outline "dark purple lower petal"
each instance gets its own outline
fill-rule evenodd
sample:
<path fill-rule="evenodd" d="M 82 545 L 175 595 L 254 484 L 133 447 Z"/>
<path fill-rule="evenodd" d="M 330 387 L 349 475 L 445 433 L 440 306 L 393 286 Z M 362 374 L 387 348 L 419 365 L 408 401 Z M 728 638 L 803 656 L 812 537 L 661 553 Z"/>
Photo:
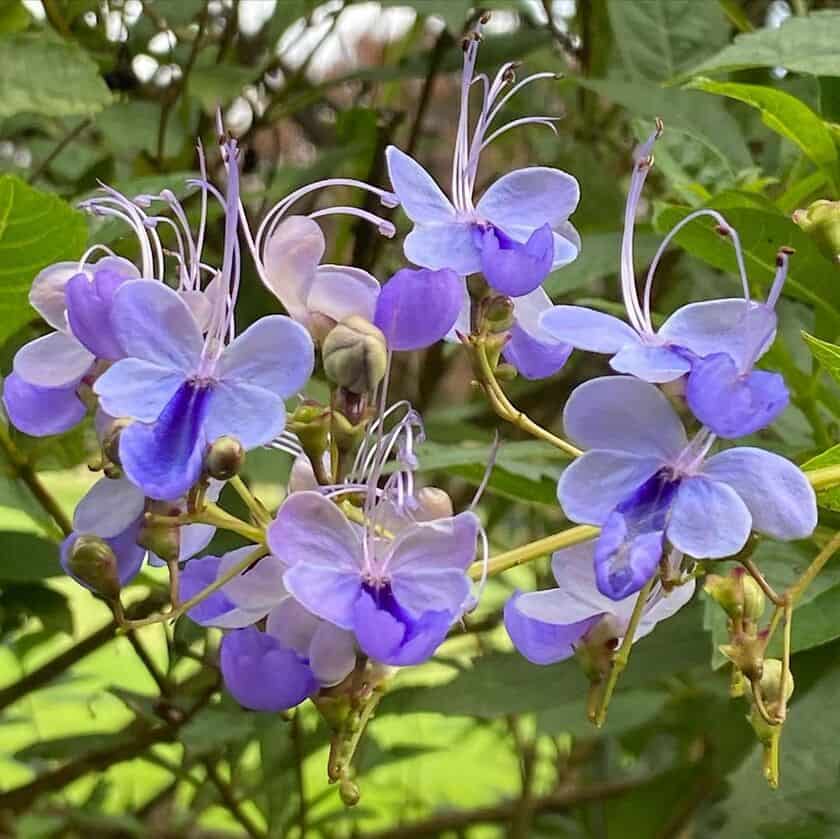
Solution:
<path fill-rule="evenodd" d="M 489 285 L 501 293 L 516 297 L 525 295 L 539 287 L 551 270 L 554 256 L 554 239 L 550 224 L 545 224 L 533 232 L 525 243 L 516 242 L 499 229 L 492 226 L 474 228 L 474 241 L 481 253 L 482 270 Z"/>
<path fill-rule="evenodd" d="M 663 551 L 664 535 L 668 514 L 680 482 L 668 480 L 659 472 L 643 484 L 629 497 L 620 503 L 604 522 L 595 547 L 594 563 L 597 586 L 602 594 L 614 600 L 622 600 L 642 588 L 654 573 Z"/>
<path fill-rule="evenodd" d="M 560 342 L 549 342 L 541 341 L 533 337 L 516 322 L 510 330 L 510 338 L 503 351 L 504 359 L 514 365 L 519 373 L 526 379 L 537 380 L 551 376 L 560 370 L 565 364 L 573 349 L 570 345 Z"/>
<path fill-rule="evenodd" d="M 374 323 L 384 334 L 391 350 L 406 351 L 424 349 L 441 339 L 454 327 L 464 300 L 464 285 L 456 273 L 448 269 L 434 271 L 426 269 L 402 269 L 393 275 L 382 289 L 377 300 Z"/>
<path fill-rule="evenodd" d="M 517 592 L 508 600 L 504 610 L 504 623 L 509 636 L 517 649 L 528 661 L 540 665 L 547 665 L 567 659 L 574 654 L 574 646 L 592 626 L 601 619 L 602 614 L 596 614 L 584 620 L 565 624 L 550 623 L 529 617 L 521 612 L 517 607 L 517 601 L 522 593 Z"/>
<path fill-rule="evenodd" d="M 5 378 L 3 385 L 3 404 L 10 421 L 16 428 L 32 436 L 45 436 L 62 433 L 73 427 L 83 419 L 87 410 L 77 394 L 77 384 L 66 388 L 44 388 L 31 385 L 24 381 L 14 372 Z"/>
<path fill-rule="evenodd" d="M 728 354 L 718 353 L 694 361 L 686 386 L 686 399 L 693 414 L 719 436 L 730 439 L 754 433 L 772 423 L 786 407 L 789 401 L 789 393 L 781 375 L 763 370 L 754 370 L 746 374 L 739 374 L 735 363 Z"/>
<path fill-rule="evenodd" d="M 429 659 L 444 639 L 453 620 L 452 614 L 445 611 L 425 612 L 418 618 L 411 617 L 400 605 L 387 586 L 376 590 L 366 587 L 355 604 L 354 619 L 354 630 L 360 647 L 371 659 L 394 666 L 407 666 L 421 663 Z"/>
<path fill-rule="evenodd" d="M 228 632 L 222 640 L 220 656 L 221 669 L 226 687 L 233 697 L 244 707 L 259 711 L 276 712 L 294 707 L 318 690 L 319 685 L 307 663 L 293 651 L 282 646 L 276 638 L 253 627 Z"/>
<path fill-rule="evenodd" d="M 149 424 L 136 422 L 124 429 L 120 436 L 120 459 L 126 475 L 151 498 L 161 500 L 173 500 L 185 495 L 201 475 L 206 445 L 204 423 L 212 390 L 210 386 L 198 386 L 191 382 L 185 382 L 177 391 L 156 422 Z"/>
<path fill-rule="evenodd" d="M 122 348 L 111 326 L 110 314 L 114 295 L 117 289 L 127 278 L 119 276 L 114 270 L 101 269 L 94 274 L 93 281 L 89 280 L 85 274 L 80 273 L 70 279 L 66 287 L 67 316 L 74 336 L 92 353 L 98 358 L 115 361 L 124 355 Z"/>

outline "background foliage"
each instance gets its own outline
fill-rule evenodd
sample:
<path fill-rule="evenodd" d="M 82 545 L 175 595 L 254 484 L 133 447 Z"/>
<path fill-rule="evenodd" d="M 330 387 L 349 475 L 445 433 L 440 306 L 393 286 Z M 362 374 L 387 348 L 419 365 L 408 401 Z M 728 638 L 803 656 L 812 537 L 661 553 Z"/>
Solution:
<path fill-rule="evenodd" d="M 797 612 L 793 668 L 797 689 L 784 735 L 782 790 L 767 790 L 743 704 L 730 698 L 719 645 L 726 628 L 703 596 L 638 646 L 601 733 L 584 721 L 585 680 L 574 662 L 538 669 L 514 654 L 499 624 L 499 607 L 515 587 L 532 588 L 547 581 L 547 561 L 494 579 L 479 610 L 427 666 L 401 673 L 371 727 L 361 758 L 362 803 L 348 812 L 324 777 L 326 731 L 309 706 L 290 719 L 242 711 L 218 690 L 217 638 L 184 621 L 117 638 L 107 607 L 60 575 L 56 551 L 62 522 L 93 478 L 90 428 L 42 442 L 3 427 L 0 485 L 0 834 L 18 837 L 496 837 L 840 837 L 836 698 L 840 689 L 840 565 L 830 563 Z M 78 257 L 88 241 L 105 241 L 132 257 L 131 244 L 111 222 L 90 224 L 72 205 L 105 181 L 130 194 L 181 186 L 195 168 L 194 137 L 213 147 L 212 113 L 219 103 L 242 142 L 248 210 L 254 216 L 298 184 L 332 174 L 384 183 L 383 150 L 390 141 L 414 152 L 442 177 L 449 166 L 462 32 L 476 11 L 469 0 L 386 0 L 382 3 L 302 0 L 0 0 L 0 362 L 7 373 L 14 350 L 45 329 L 26 302 L 29 283 L 44 264 Z M 795 247 L 777 341 L 766 362 L 786 375 L 794 404 L 758 442 L 798 461 L 838 464 L 840 270 L 829 249 L 791 222 L 791 212 L 817 198 L 840 199 L 840 12 L 829 2 L 741 0 L 487 0 L 494 13 L 480 57 L 482 70 L 512 59 L 565 75 L 514 100 L 523 113 L 566 113 L 557 137 L 540 129 L 509 134 L 486 155 L 484 178 L 526 162 L 560 166 L 580 178 L 583 200 L 573 220 L 584 237 L 581 258 L 548 279 L 555 300 L 615 309 L 621 217 L 633 145 L 660 115 L 665 122 L 637 243 L 638 268 L 646 267 L 661 233 L 698 205 L 717 207 L 740 232 L 755 293 L 767 289 L 779 245 Z M 457 348 L 437 346 L 421 357 L 401 358 L 394 396 L 412 398 L 428 419 L 420 469 L 457 498 L 468 499 L 481 477 L 496 420 L 471 389 L 469 372 Z M 503 550 L 562 528 L 554 485 L 564 465 L 554 450 L 507 431 L 484 507 L 493 549 Z M 737 290 L 731 245 L 701 224 L 686 227 L 667 256 L 656 288 L 656 309 Z M 544 425 L 556 425 L 568 392 L 581 380 L 607 371 L 600 359 L 578 354 L 548 383 L 512 385 L 513 399 Z M 333 261 L 354 261 L 384 280 L 403 263 L 399 244 L 344 221 L 330 228 Z M 760 546 L 757 561 L 780 587 L 802 572 L 816 550 L 811 543 Z M 277 503 L 288 463 L 283 454 L 249 456 L 246 476 L 265 500 Z M 148 568 L 130 593 L 137 614 L 159 604 L 165 579 Z M 239 316 L 246 322 L 278 306 L 247 273 Z M 825 495 L 818 541 L 839 523 L 840 495 Z M 215 226 L 209 244 L 218 249 L 222 232 Z M 800 335 L 810 333 L 818 364 Z"/>

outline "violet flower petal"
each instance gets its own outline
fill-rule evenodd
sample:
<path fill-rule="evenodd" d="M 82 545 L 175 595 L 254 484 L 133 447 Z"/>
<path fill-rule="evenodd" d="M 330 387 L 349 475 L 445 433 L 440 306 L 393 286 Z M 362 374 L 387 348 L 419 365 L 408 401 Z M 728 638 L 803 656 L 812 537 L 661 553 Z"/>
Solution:
<path fill-rule="evenodd" d="M 77 383 L 65 388 L 42 388 L 27 383 L 16 374 L 12 373 L 3 380 L 3 405 L 11 423 L 21 431 L 32 436 L 39 437 L 63 433 L 78 424 L 86 416 L 86 407 L 77 394 Z"/>
<path fill-rule="evenodd" d="M 54 332 L 27 343 L 16 353 L 13 363 L 14 372 L 23 380 L 29 384 L 44 388 L 63 388 L 76 385 L 86 374 L 96 358 L 84 346 L 71 335 L 60 332 Z"/>
<path fill-rule="evenodd" d="M 542 329 L 554 338 L 577 348 L 593 352 L 613 354 L 618 352 L 626 346 L 634 346 L 640 343 L 639 335 L 625 322 L 617 318 L 599 311 L 578 306 L 560 305 L 547 310 L 540 318 L 539 322 Z"/>
<path fill-rule="evenodd" d="M 627 374 L 651 383 L 663 383 L 672 381 L 690 372 L 691 364 L 684 356 L 666 346 L 649 346 L 641 344 L 632 344 L 624 347 L 610 359 L 610 366 L 619 373 Z"/>
<path fill-rule="evenodd" d="M 554 243 L 552 231 L 547 223 L 532 232 L 525 243 L 517 242 L 499 227 L 473 228 L 474 241 L 480 251 L 482 272 L 490 286 L 501 293 L 516 297 L 529 293 L 539 286 L 551 270 L 554 257 Z"/>

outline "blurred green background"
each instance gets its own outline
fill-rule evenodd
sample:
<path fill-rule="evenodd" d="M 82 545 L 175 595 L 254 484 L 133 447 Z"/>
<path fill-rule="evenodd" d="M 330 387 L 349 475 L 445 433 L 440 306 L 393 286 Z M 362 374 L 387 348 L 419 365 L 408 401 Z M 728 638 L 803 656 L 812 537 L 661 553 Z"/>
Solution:
<path fill-rule="evenodd" d="M 105 242 L 132 258 L 134 243 L 114 222 L 91 222 L 71 207 L 103 181 L 131 195 L 169 187 L 181 197 L 196 168 L 195 139 L 201 137 L 219 174 L 212 115 L 218 105 L 243 146 L 243 188 L 251 221 L 297 185 L 337 174 L 387 186 L 382 152 L 390 142 L 412 152 L 443 181 L 447 178 L 456 119 L 462 35 L 482 10 L 491 9 L 478 69 L 492 74 L 504 60 L 523 61 L 519 74 L 552 69 L 564 78 L 532 85 L 509 104 L 510 117 L 563 114 L 557 136 L 539 127 L 508 133 L 483 157 L 478 189 L 508 169 L 528 164 L 558 166 L 579 178 L 583 199 L 572 220 L 583 236 L 578 262 L 552 275 L 546 286 L 554 299 L 615 310 L 621 222 L 634 145 L 660 116 L 666 124 L 640 210 L 636 265 L 645 269 L 662 235 L 692 207 L 716 206 L 741 233 L 754 292 L 767 291 L 779 245 L 795 246 L 778 341 L 764 363 L 785 373 L 794 398 L 787 413 L 753 442 L 804 463 L 836 464 L 840 394 L 835 378 L 820 373 L 799 334 L 802 328 L 832 343 L 840 333 L 840 271 L 832 252 L 792 223 L 790 213 L 818 198 L 840 198 L 840 12 L 817 0 L 491 0 L 478 6 L 466 0 L 329 0 L 0 0 L 0 371 L 8 373 L 14 351 L 46 329 L 25 300 L 33 275 L 52 261 L 78 258 L 88 242 Z M 716 646 L 725 640 L 724 620 L 702 596 L 636 648 L 602 732 L 585 722 L 586 681 L 575 662 L 539 669 L 514 654 L 500 624 L 500 607 L 513 590 L 549 584 L 547 559 L 492 580 L 479 609 L 426 666 L 399 672 L 360 750 L 360 805 L 347 811 L 326 778 L 327 730 L 308 704 L 289 718 L 243 711 L 218 689 L 217 636 L 184 622 L 117 638 L 106 606 L 59 574 L 56 518 L 42 502 L 49 496 L 67 515 L 94 479 L 95 439 L 88 425 L 51 441 L 28 438 L 0 427 L 0 708 L 0 835 L 14 837 L 380 837 L 745 837 L 823 839 L 839 836 L 840 564 L 830 564 L 796 611 L 793 670 L 797 688 L 783 736 L 782 789 L 767 789 L 743 701 L 728 699 L 728 675 Z M 398 360 L 392 397 L 411 399 L 425 415 L 428 439 L 421 449 L 421 475 L 466 503 L 481 478 L 497 420 L 471 387 L 468 364 L 455 346 L 442 345 Z M 482 510 L 494 553 L 563 528 L 554 488 L 564 464 L 555 450 L 507 430 Z M 701 224 L 687 227 L 667 254 L 656 283 L 655 309 L 662 314 L 689 300 L 739 292 L 731 246 Z M 403 264 L 400 243 L 347 219 L 327 224 L 330 258 L 367 268 L 383 281 Z M 578 382 L 608 371 L 602 358 L 575 354 L 562 372 L 547 382 L 511 384 L 512 400 L 548 427 L 556 427 L 567 395 Z M 827 496 L 815 540 L 795 545 L 761 544 L 756 558 L 773 583 L 782 587 L 802 571 L 838 521 L 840 498 Z M 286 455 L 267 451 L 249 456 L 245 476 L 263 501 L 278 504 L 289 467 Z M 279 307 L 246 264 L 239 313 L 243 324 Z M 165 587 L 163 572 L 147 568 L 125 596 L 141 613 L 159 602 Z M 222 237 L 218 215 L 211 217 L 207 258 L 217 259 Z M 359 195 L 338 191 L 334 203 L 359 202 Z M 326 399 L 326 386 L 315 380 L 310 396 Z"/>

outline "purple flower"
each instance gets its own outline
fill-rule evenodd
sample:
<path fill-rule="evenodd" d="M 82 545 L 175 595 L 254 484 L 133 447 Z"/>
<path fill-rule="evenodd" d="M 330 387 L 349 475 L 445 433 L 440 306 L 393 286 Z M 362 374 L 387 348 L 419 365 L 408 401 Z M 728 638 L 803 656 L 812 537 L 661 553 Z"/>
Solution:
<path fill-rule="evenodd" d="M 642 587 L 653 575 L 667 543 L 693 558 L 722 558 L 740 551 L 752 530 L 783 540 L 806 538 L 816 526 L 817 515 L 814 491 L 798 467 L 780 456 L 755 448 L 735 448 L 707 457 L 716 436 L 704 427 L 689 442 L 682 424 L 665 396 L 654 385 L 628 377 L 603 377 L 582 384 L 571 394 L 564 411 L 565 432 L 587 451 L 566 469 L 559 484 L 558 497 L 565 513 L 570 520 L 602 527 L 595 549 L 595 572 L 600 592 L 619 601 Z"/>
<path fill-rule="evenodd" d="M 596 310 L 568 305 L 555 306 L 540 316 L 539 323 L 545 333 L 576 348 L 609 355 L 612 369 L 654 383 L 665 383 L 687 376 L 686 399 L 695 416 L 719 436 L 730 438 L 748 434 L 769 424 L 787 406 L 788 394 L 781 375 L 752 370 L 757 360 L 770 348 L 776 332 L 775 306 L 787 273 L 788 251 L 780 251 L 777 274 L 766 303 L 751 301 L 738 235 L 718 212 L 706 209 L 692 213 L 675 226 L 661 244 L 648 270 L 643 295 L 638 295 L 633 262 L 633 237 L 636 211 L 644 182 L 652 164 L 652 147 L 660 132 L 660 127 L 636 150 L 634 168 L 627 203 L 620 264 L 622 293 L 629 323 Z M 658 331 L 653 328 L 651 312 L 652 279 L 665 249 L 683 227 L 698 216 L 710 216 L 719 224 L 719 231 L 733 238 L 745 296 L 685 305 L 668 318 Z"/>
<path fill-rule="evenodd" d="M 545 167 L 530 167 L 508 173 L 489 187 L 477 203 L 473 200 L 481 151 L 510 128 L 531 123 L 553 127 L 553 117 L 531 117 L 515 120 L 489 133 L 501 109 L 513 95 L 534 80 L 553 77 L 552 73 L 537 73 L 514 84 L 513 63 L 504 64 L 492 82 L 474 74 L 480 36 L 476 30 L 466 43 L 461 92 L 461 105 L 453 160 L 451 199 L 445 195 L 429 173 L 411 157 L 391 145 L 386 152 L 390 180 L 402 206 L 414 226 L 404 243 L 405 256 L 413 263 L 434 270 L 449 268 L 462 277 L 481 271 L 495 290 L 517 298 L 538 288 L 549 272 L 574 260 L 579 252 L 580 239 L 568 220 L 579 200 L 578 182 L 565 172 Z M 480 113 L 470 136 L 469 121 L 469 96 L 475 79 L 485 79 Z"/>
<path fill-rule="evenodd" d="M 86 409 L 78 394 L 79 386 L 92 372 L 97 359 L 114 360 L 123 354 L 110 326 L 110 307 L 114 292 L 126 280 L 138 278 L 139 273 L 133 264 L 119 257 L 107 256 L 94 263 L 76 262 L 57 263 L 42 270 L 35 278 L 29 295 L 30 303 L 55 331 L 26 344 L 15 355 L 12 374 L 6 378 L 3 396 L 4 405 L 12 423 L 26 433 L 37 437 L 64 432 L 77 424 L 85 415 Z"/>
<path fill-rule="evenodd" d="M 618 643 L 626 632 L 636 601 L 633 596 L 617 601 L 606 597 L 597 589 L 593 563 L 595 543 L 591 541 L 555 553 L 552 558 L 552 569 L 558 588 L 532 593 L 515 593 L 506 604 L 504 612 L 505 626 L 517 650 L 532 663 L 544 665 L 562 661 L 573 655 L 577 644 L 586 643 L 592 634 L 605 643 Z M 673 615 L 692 598 L 695 586 L 693 579 L 667 592 L 658 585 L 647 600 L 633 640 L 637 641 L 651 632 L 659 622 Z"/>
<path fill-rule="evenodd" d="M 385 664 L 400 665 L 417 664 L 429 658 L 470 602 L 471 585 L 466 570 L 475 557 L 479 524 L 475 515 L 469 512 L 429 522 L 408 524 L 390 538 L 351 523 L 334 503 L 314 491 L 295 493 L 284 502 L 267 534 L 270 550 L 290 567 L 283 578 L 286 589 L 306 610 L 344 630 L 353 631 L 361 649 L 372 658 Z M 375 522 L 381 521 L 375 509 L 368 517 Z"/>
<path fill-rule="evenodd" d="M 238 210 L 239 200 L 235 142 L 227 143 L 228 175 L 224 256 L 220 274 L 222 294 L 217 290 L 210 326 L 205 337 L 197 317 L 179 294 L 163 284 L 140 281 L 126 282 L 114 295 L 111 318 L 113 329 L 127 356 L 110 367 L 93 387 L 106 414 L 136 420 L 120 434 L 120 462 L 128 478 L 153 499 L 170 500 L 184 495 L 200 476 L 207 446 L 223 435 L 235 436 L 246 450 L 265 444 L 280 433 L 285 425 L 284 399 L 302 389 L 314 367 L 314 348 L 307 330 L 286 316 L 263 317 L 233 341 L 233 313 L 239 282 Z"/>
<path fill-rule="evenodd" d="M 226 686 L 242 705 L 260 710 L 275 710 L 292 707 L 319 688 L 338 684 L 352 671 L 357 661 L 353 635 L 309 613 L 288 594 L 282 581 L 288 567 L 274 556 L 270 555 L 261 559 L 245 573 L 235 577 L 191 610 L 188 615 L 201 625 L 220 627 L 231 631 L 225 636 L 222 649 L 222 668 Z M 241 562 L 254 548 L 247 546 L 220 557 L 212 556 L 188 562 L 181 576 L 181 594 L 183 599 L 189 599 Z M 261 632 L 251 625 L 266 618 L 265 632 Z"/>

